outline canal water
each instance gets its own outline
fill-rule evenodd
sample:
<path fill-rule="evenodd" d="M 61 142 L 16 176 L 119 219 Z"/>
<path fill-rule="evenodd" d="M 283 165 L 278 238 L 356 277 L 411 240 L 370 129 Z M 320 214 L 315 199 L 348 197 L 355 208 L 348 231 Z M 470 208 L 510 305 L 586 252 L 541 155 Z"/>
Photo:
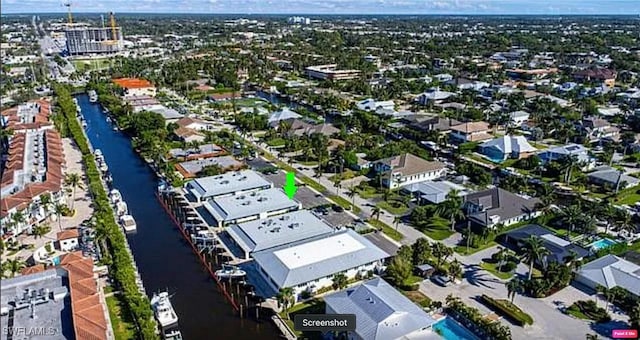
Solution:
<path fill-rule="evenodd" d="M 211 339 L 279 339 L 278 331 L 271 322 L 258 323 L 251 319 L 240 319 L 229 303 L 227 303 L 217 286 L 160 204 L 155 195 L 157 184 L 156 176 L 150 168 L 133 150 L 129 138 L 120 132 L 114 131 L 112 125 L 105 120 L 106 115 L 101 112 L 100 105 L 90 103 L 86 95 L 79 95 L 78 100 L 87 124 L 87 134 L 94 148 L 101 149 L 113 178 L 114 186 L 119 189 L 137 223 L 137 231 L 127 237 L 148 294 L 161 290 L 168 290 L 172 295 L 172 303 L 179 317 L 179 323 L 184 339 L 188 340 Z"/>

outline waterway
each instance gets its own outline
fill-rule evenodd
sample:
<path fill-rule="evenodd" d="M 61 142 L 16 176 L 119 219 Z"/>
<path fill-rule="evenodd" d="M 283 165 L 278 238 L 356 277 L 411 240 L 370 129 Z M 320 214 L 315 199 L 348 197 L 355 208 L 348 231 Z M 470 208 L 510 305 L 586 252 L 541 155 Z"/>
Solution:
<path fill-rule="evenodd" d="M 218 288 L 181 234 L 175 227 L 155 196 L 157 185 L 156 176 L 150 168 L 132 149 L 130 139 L 120 131 L 114 131 L 112 125 L 106 121 L 99 105 L 90 103 L 86 95 L 79 95 L 78 100 L 87 124 L 87 135 L 94 148 L 102 151 L 113 178 L 114 186 L 119 189 L 137 223 L 137 232 L 127 236 L 132 251 L 148 294 L 161 290 L 167 290 L 173 295 L 172 302 L 179 317 L 179 325 L 185 340 L 197 339 L 278 339 L 278 331 L 271 322 L 258 323 L 250 319 L 240 319 L 230 304 L 226 302 Z"/>

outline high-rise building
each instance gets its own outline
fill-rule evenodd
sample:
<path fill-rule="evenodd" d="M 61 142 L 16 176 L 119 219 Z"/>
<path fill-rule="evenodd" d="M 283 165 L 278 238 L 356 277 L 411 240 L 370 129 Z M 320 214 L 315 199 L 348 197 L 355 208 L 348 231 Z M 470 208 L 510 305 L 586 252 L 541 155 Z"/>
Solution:
<path fill-rule="evenodd" d="M 79 27 L 77 28 L 68 28 L 65 32 L 67 49 L 70 55 L 86 54 L 91 53 L 114 53 L 123 49 L 123 37 L 121 27 Z"/>

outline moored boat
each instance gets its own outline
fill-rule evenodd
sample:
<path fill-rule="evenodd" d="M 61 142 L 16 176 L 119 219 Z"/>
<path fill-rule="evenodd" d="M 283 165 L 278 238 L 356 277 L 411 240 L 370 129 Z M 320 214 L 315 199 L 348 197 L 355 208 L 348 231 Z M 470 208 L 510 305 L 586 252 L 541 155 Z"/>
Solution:
<path fill-rule="evenodd" d="M 161 292 L 157 293 L 154 293 L 150 301 L 155 317 L 159 324 L 162 333 L 163 339 L 170 340 L 181 340 L 182 338 L 180 331 L 178 328 L 178 317 L 171 303 L 169 294 L 166 292 Z"/>
<path fill-rule="evenodd" d="M 125 232 L 129 232 L 136 231 L 137 227 L 135 219 L 130 215 L 124 215 L 120 217 L 120 222 Z"/>
<path fill-rule="evenodd" d="M 96 92 L 97 91 L 91 90 L 89 92 L 88 90 L 89 100 L 92 103 L 96 103 L 98 100 L 98 96 Z"/>
<path fill-rule="evenodd" d="M 235 266 L 224 265 L 222 269 L 216 271 L 215 274 L 218 278 L 230 278 L 228 279 L 236 278 L 240 278 L 246 276 L 246 271 L 242 270 Z"/>
<path fill-rule="evenodd" d="M 112 203 L 116 204 L 116 203 L 121 201 L 122 199 L 121 193 L 116 189 L 112 189 L 109 194 Z"/>

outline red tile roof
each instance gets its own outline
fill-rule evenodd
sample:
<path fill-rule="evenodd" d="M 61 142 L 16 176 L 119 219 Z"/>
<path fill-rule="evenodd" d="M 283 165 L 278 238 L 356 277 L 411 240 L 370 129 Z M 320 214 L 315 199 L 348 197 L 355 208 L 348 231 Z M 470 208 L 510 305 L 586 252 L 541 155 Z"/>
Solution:
<path fill-rule="evenodd" d="M 133 89 L 144 88 L 153 87 L 152 83 L 144 79 L 132 78 L 120 78 L 118 79 L 113 79 L 113 82 L 123 88 L 129 89 Z"/>
<path fill-rule="evenodd" d="M 57 240 L 64 240 L 74 238 L 78 238 L 79 236 L 79 234 L 78 229 L 74 228 L 75 229 L 68 229 L 57 233 Z"/>

